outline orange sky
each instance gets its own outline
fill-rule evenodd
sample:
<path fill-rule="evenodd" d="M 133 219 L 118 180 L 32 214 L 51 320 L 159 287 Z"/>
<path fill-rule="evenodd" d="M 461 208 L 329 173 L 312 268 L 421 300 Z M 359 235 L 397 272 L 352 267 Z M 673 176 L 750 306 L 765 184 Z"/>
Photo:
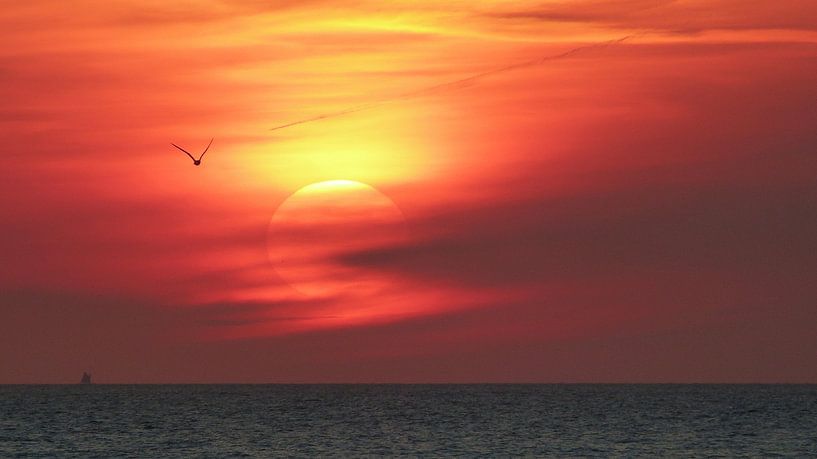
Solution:
<path fill-rule="evenodd" d="M 577 0 L 429 2 L 211 0 L 198 2 L 49 0 L 6 5 L 0 13 L 0 216 L 0 382 L 72 382 L 90 368 L 99 382 L 689 382 L 817 382 L 817 290 L 814 286 L 817 224 L 817 4 L 810 0 Z M 474 75 L 576 50 L 575 54 L 450 85 Z M 269 128 L 369 104 L 368 109 L 276 130 Z M 216 137 L 200 168 L 169 143 L 197 153 Z"/>

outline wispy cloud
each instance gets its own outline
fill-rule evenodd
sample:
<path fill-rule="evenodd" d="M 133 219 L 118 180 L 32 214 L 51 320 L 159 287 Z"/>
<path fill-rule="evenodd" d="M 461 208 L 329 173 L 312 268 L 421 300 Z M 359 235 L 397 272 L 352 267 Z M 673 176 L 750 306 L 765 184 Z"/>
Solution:
<path fill-rule="evenodd" d="M 615 28 L 696 32 L 708 30 L 735 29 L 791 29 L 812 31 L 817 29 L 817 7 L 807 0 L 786 0 L 775 2 L 768 2 L 761 0 L 742 1 L 732 0 L 686 0 L 628 0 L 613 2 L 602 0 L 581 0 L 570 2 L 529 2 L 521 6 L 507 7 L 496 7 L 485 13 L 488 17 L 514 21 L 572 22 L 604 25 Z"/>
<path fill-rule="evenodd" d="M 213 1 L 190 3 L 80 1 L 9 4 L 0 15 L 0 143 L 1 270 L 0 275 L 1 381 L 60 381 L 92 359 L 116 381 L 535 380 L 667 380 L 685 374 L 708 380 L 749 379 L 755 370 L 792 379 L 812 377 L 816 365 L 776 364 L 813 346 L 814 261 L 815 134 L 816 10 L 811 1 L 677 1 L 419 2 L 321 1 L 307 2 Z M 321 295 L 302 295 L 269 261 L 270 220 L 288 196 L 310 183 L 333 179 L 362 180 L 384 193 L 400 213 L 399 225 L 329 221 L 330 207 L 293 232 L 305 239 L 328 231 L 326 259 L 289 258 L 311 281 L 349 285 Z M 216 137 L 204 166 L 196 168 L 169 144 L 202 145 Z M 739 349 L 759 342 L 776 353 L 753 355 Z M 695 354 L 703 363 L 660 358 Z M 410 228 L 403 239 L 390 237 L 397 226 Z"/>

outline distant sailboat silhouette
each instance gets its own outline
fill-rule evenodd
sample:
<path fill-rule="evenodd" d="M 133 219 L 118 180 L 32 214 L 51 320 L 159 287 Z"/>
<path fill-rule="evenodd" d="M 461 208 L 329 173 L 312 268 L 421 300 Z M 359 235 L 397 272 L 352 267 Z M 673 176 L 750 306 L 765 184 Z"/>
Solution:
<path fill-rule="evenodd" d="M 91 380 L 91 376 L 89 373 L 85 372 L 83 372 L 83 375 L 80 384 L 92 384 Z"/>
<path fill-rule="evenodd" d="M 205 149 L 198 158 L 198 159 L 188 152 L 174 143 L 170 144 L 183 152 L 192 159 L 195 166 L 199 166 L 203 157 L 208 150 L 214 139 L 215 138 L 213 138 Z"/>

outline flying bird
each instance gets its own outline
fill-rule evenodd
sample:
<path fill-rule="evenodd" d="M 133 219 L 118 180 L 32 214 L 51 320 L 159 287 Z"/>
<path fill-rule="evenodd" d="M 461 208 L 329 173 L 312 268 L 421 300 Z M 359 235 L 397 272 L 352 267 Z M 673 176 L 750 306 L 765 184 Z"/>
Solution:
<path fill-rule="evenodd" d="M 183 152 L 192 159 L 195 166 L 199 166 L 203 157 L 209 148 L 212 143 L 214 139 L 215 138 L 213 138 L 198 158 L 198 159 L 185 150 L 174 143 L 170 144 Z"/>

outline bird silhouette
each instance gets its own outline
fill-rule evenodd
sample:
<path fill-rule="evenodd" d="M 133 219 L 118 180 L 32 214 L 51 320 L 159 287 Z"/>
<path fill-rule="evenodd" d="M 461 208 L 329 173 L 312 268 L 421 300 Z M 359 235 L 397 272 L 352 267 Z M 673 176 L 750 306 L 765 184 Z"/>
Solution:
<path fill-rule="evenodd" d="M 201 154 L 198 159 L 188 152 L 174 143 L 170 144 L 183 152 L 192 159 L 195 166 L 199 166 L 203 157 L 208 150 L 214 139 L 215 138 L 213 138 L 202 153 Z"/>

